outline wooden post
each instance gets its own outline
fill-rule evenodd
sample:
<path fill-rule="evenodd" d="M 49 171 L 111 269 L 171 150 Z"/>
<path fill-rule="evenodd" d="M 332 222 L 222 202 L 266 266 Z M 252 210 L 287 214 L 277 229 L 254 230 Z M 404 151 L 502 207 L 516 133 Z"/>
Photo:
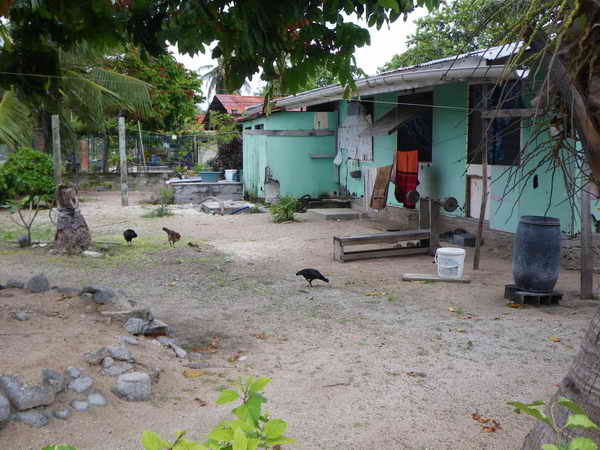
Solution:
<path fill-rule="evenodd" d="M 482 195 L 478 226 L 475 251 L 473 263 L 473 269 L 478 271 L 480 264 L 481 243 L 483 238 L 483 229 L 487 205 L 488 191 L 488 168 L 487 164 L 488 160 L 488 139 L 487 139 L 489 119 L 482 118 L 482 162 Z M 482 87 L 482 106 L 484 113 L 487 112 L 488 106 L 488 86 L 484 84 Z"/>
<path fill-rule="evenodd" d="M 138 130 L 140 143 L 140 147 L 142 155 L 142 159 L 144 166 L 144 171 L 146 168 L 146 163 L 144 147 L 143 143 L 141 125 L 139 119 L 138 121 Z"/>
<path fill-rule="evenodd" d="M 52 133 L 53 151 L 53 158 L 54 176 L 55 184 L 58 188 L 62 183 L 62 172 L 61 151 L 60 128 L 59 115 L 52 115 L 51 120 Z"/>
<path fill-rule="evenodd" d="M 432 199 L 429 200 L 430 208 L 430 215 L 429 213 L 430 221 L 430 255 L 434 256 L 439 246 L 439 232 L 440 228 L 439 224 L 440 218 L 440 206 L 438 202 Z"/>
<path fill-rule="evenodd" d="M 127 169 L 126 141 L 125 132 L 125 120 L 123 117 L 119 117 L 118 120 L 119 142 L 120 166 L 121 190 L 121 202 L 122 206 L 128 206 L 128 189 L 127 178 L 128 174 Z"/>
<path fill-rule="evenodd" d="M 581 192 L 581 234 L 580 238 L 581 252 L 580 295 L 582 299 L 589 299 L 593 298 L 593 242 L 591 222 L 591 196 L 587 185 Z M 587 177 L 588 173 L 583 175 Z"/>

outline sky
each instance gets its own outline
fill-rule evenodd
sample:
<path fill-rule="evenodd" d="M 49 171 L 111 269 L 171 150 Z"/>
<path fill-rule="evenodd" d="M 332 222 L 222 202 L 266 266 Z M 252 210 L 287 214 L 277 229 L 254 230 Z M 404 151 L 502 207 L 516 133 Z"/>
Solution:
<path fill-rule="evenodd" d="M 357 49 L 355 55 L 358 66 L 368 74 L 373 75 L 377 72 L 377 68 L 389 60 L 393 55 L 403 52 L 406 48 L 405 43 L 409 34 L 415 33 L 415 19 L 425 15 L 427 11 L 423 8 L 419 8 L 409 15 L 406 22 L 400 18 L 389 26 L 383 26 L 379 31 L 374 27 L 369 29 L 371 36 L 371 45 Z M 210 55 L 210 50 L 203 54 L 199 54 L 193 57 L 179 54 L 174 46 L 173 51 L 177 60 L 191 70 L 198 70 L 203 66 L 216 64 Z M 242 90 L 243 95 L 251 95 L 259 90 L 264 84 L 257 74 L 250 82 L 251 90 Z M 350 20 L 366 28 L 366 22 L 350 15 Z M 203 108 L 207 107 L 208 102 L 199 105 Z M 208 71 L 204 68 L 200 73 Z"/>

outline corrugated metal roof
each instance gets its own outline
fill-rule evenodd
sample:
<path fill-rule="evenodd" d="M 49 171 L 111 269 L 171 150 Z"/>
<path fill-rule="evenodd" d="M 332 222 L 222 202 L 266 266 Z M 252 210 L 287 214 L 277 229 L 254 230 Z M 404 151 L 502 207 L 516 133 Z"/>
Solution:
<path fill-rule="evenodd" d="M 256 105 L 260 104 L 264 102 L 264 97 L 260 96 L 245 96 L 225 94 L 216 94 L 216 97 L 226 110 L 229 114 L 236 115 L 240 115 L 245 112 L 247 107 Z"/>
<path fill-rule="evenodd" d="M 522 48 L 523 42 L 518 42 L 475 51 L 430 61 L 417 65 L 400 68 L 372 76 L 356 80 L 357 87 L 360 94 L 369 95 L 390 91 L 395 87 L 401 89 L 403 84 L 406 89 L 412 89 L 426 85 L 432 86 L 452 79 L 452 75 L 461 73 L 463 78 L 498 78 L 503 71 L 503 65 L 493 65 L 494 61 L 501 60 L 515 53 Z M 342 98 L 343 89 L 339 83 L 303 92 L 278 99 L 274 102 L 274 106 L 291 106 L 317 104 Z M 411 79 L 439 71 L 436 81 L 433 76 L 425 83 L 418 84 L 407 82 Z M 258 112 L 257 107 L 251 107 L 248 112 Z"/>

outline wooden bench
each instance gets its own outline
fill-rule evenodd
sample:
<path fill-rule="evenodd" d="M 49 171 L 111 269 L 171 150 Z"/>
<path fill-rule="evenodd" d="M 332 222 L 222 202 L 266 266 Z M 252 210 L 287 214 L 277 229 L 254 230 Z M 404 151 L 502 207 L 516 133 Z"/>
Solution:
<path fill-rule="evenodd" d="M 338 236 L 333 236 L 334 255 L 333 253 L 334 260 L 342 262 L 372 258 L 421 254 L 430 254 L 431 232 L 427 229 L 416 230 L 349 236 L 342 237 Z M 345 247 L 372 244 L 393 244 L 393 247 L 364 250 L 349 250 Z M 408 241 L 419 241 L 419 246 L 413 247 L 398 247 L 397 244 Z"/>

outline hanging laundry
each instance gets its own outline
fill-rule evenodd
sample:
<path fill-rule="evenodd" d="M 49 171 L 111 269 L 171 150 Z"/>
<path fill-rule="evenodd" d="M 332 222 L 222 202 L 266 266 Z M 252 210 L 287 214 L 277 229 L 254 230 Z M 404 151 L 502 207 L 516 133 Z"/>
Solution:
<path fill-rule="evenodd" d="M 415 203 L 412 203 L 407 200 L 407 195 L 410 191 L 415 190 L 419 183 L 418 180 L 418 150 L 410 150 L 406 151 L 396 151 L 395 196 L 397 201 L 401 203 L 407 208 L 415 209 Z"/>

